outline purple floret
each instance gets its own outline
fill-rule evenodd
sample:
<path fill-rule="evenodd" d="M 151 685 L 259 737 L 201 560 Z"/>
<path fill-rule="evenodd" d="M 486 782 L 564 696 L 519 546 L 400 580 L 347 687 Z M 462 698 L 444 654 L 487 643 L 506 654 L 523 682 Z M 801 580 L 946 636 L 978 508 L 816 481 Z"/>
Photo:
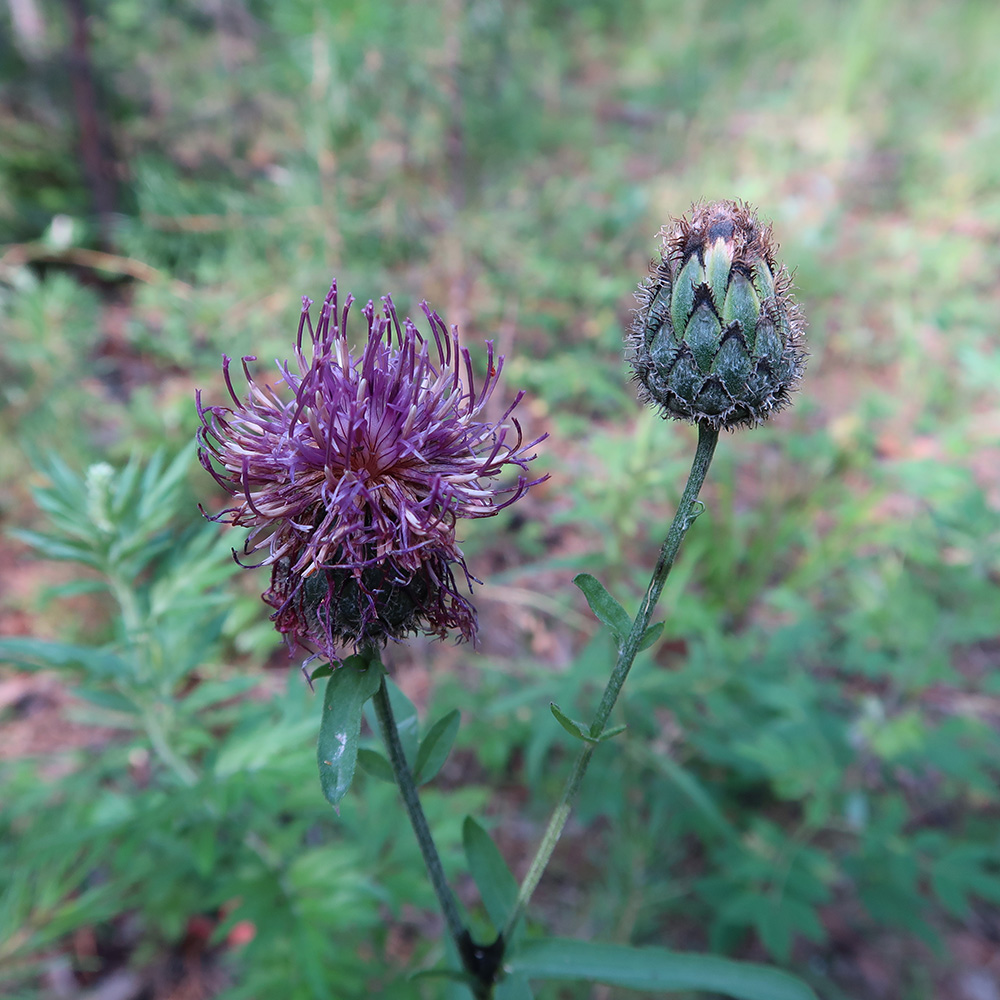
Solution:
<path fill-rule="evenodd" d="M 339 648 L 376 643 L 417 631 L 444 638 L 450 630 L 469 640 L 476 638 L 475 607 L 456 590 L 455 565 L 473 583 L 456 539 L 457 519 L 493 516 L 540 481 L 526 475 L 538 439 L 525 444 L 518 421 L 510 415 L 524 394 L 519 392 L 498 421 L 480 419 L 497 384 L 504 363 L 487 343 L 487 374 L 477 392 L 469 352 L 459 345 L 458 332 L 422 303 L 433 337 L 426 341 L 408 317 L 401 326 L 389 296 L 377 317 L 371 300 L 363 310 L 369 328 L 360 357 L 351 354 L 346 331 L 351 295 L 338 315 L 337 287 L 334 281 L 313 329 L 309 299 L 304 299 L 293 363 L 278 364 L 282 381 L 295 395 L 286 401 L 269 385 L 256 382 L 244 357 L 242 361 L 250 392 L 241 400 L 233 388 L 228 357 L 222 367 L 234 406 L 203 406 L 198 394 L 200 458 L 203 465 L 238 503 L 212 518 L 251 529 L 243 550 L 253 566 L 271 565 L 272 582 L 263 599 L 274 608 L 275 626 L 293 643 L 337 661 Z M 513 465 L 518 471 L 516 484 L 500 488 L 492 482 Z"/>

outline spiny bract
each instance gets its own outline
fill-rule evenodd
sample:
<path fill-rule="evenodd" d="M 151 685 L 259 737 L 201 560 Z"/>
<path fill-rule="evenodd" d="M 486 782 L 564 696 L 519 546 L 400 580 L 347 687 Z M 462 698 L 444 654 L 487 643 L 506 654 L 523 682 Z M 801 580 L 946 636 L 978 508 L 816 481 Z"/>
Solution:
<path fill-rule="evenodd" d="M 789 402 L 789 394 L 802 374 L 805 356 L 801 346 L 805 322 L 791 294 L 791 279 L 785 267 L 777 265 L 770 226 L 761 225 L 751 207 L 733 200 L 694 205 L 689 216 L 674 220 L 661 230 L 660 260 L 651 262 L 650 275 L 635 293 L 640 306 L 628 338 L 629 358 L 642 401 L 659 406 L 663 415 L 728 429 L 756 425 Z"/>

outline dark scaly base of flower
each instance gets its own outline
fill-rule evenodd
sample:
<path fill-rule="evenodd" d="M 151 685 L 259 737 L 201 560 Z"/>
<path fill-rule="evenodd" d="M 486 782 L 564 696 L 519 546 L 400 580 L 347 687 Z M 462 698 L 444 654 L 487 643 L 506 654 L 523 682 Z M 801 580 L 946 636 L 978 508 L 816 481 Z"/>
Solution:
<path fill-rule="evenodd" d="M 658 406 L 664 416 L 704 423 L 716 429 L 753 426 L 786 405 L 803 369 L 805 354 L 801 346 L 805 323 L 791 293 L 791 279 L 784 267 L 777 265 L 770 227 L 763 226 L 749 207 L 733 201 L 694 206 L 690 218 L 675 220 L 662 231 L 661 258 L 650 265 L 651 275 L 635 293 L 640 305 L 627 341 L 632 369 L 642 401 Z"/>
<path fill-rule="evenodd" d="M 271 587 L 263 596 L 266 603 L 276 609 L 272 616 L 276 629 L 294 644 L 306 647 L 336 662 L 338 649 L 382 644 L 417 632 L 443 639 L 453 630 L 466 640 L 475 640 L 476 618 L 475 608 L 457 592 L 454 577 L 446 557 L 427 558 L 415 573 L 382 561 L 358 570 L 344 568 L 321 569 L 303 579 L 290 572 L 290 562 L 282 559 L 272 567 Z"/>

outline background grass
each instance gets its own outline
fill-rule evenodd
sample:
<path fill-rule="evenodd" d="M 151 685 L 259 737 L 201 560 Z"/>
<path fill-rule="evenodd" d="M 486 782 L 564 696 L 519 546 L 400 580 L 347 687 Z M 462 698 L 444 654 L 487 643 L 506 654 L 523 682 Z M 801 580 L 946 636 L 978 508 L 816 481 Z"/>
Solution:
<path fill-rule="evenodd" d="M 693 431 L 638 411 L 622 362 L 621 338 L 660 225 L 699 198 L 747 198 L 772 220 L 809 321 L 809 369 L 793 411 L 722 442 L 699 519 L 664 596 L 666 635 L 636 668 L 620 713 L 630 729 L 594 762 L 579 813 L 536 904 L 537 920 L 559 933 L 720 951 L 784 963 L 811 977 L 824 997 L 979 999 L 1000 992 L 996 794 L 1000 453 L 998 318 L 1000 257 L 1000 7 L 982 2 L 742 2 L 447 0 L 428 2 L 146 3 L 92 0 L 87 57 L 103 146 L 92 163 L 82 152 L 72 4 L 11 2 L 0 14 L 0 398 L 0 512 L 7 527 L 44 527 L 26 488 L 54 481 L 38 464 L 51 451 L 81 476 L 89 463 L 177 453 L 194 433 L 193 387 L 221 400 L 220 354 L 285 357 L 304 293 L 320 299 L 333 276 L 362 301 L 391 292 L 402 314 L 425 298 L 474 346 L 489 337 L 507 357 L 507 385 L 525 389 L 528 433 L 550 432 L 537 464 L 552 479 L 503 520 L 469 525 L 465 548 L 481 588 L 482 651 L 418 642 L 395 651 L 397 679 L 423 711 L 463 710 L 459 747 L 428 799 L 455 872 L 463 811 L 486 811 L 512 868 L 523 870 L 567 764 L 568 740 L 547 714 L 549 700 L 586 717 L 608 669 L 608 655 L 569 579 L 586 568 L 630 607 L 642 588 L 693 448 Z M 337 819 L 322 807 L 310 757 L 317 709 L 265 621 L 258 578 L 222 583 L 199 563 L 198 591 L 227 594 L 211 647 L 163 682 L 157 711 L 206 684 L 255 677 L 256 687 L 211 714 L 181 712 L 173 730 L 185 759 L 212 777 L 183 793 L 150 746 L 149 729 L 84 712 L 65 690 L 94 683 L 78 666 L 59 682 L 4 672 L 1 872 L 18 873 L 4 899 L 0 975 L 25 998 L 96 984 L 125 967 L 152 997 L 195 981 L 206 996 L 412 996 L 404 970 L 435 959 L 433 906 L 390 788 L 362 779 Z M 0 631 L 96 645 L 115 642 L 119 607 L 98 590 L 114 566 L 73 573 L 34 560 L 21 540 L 5 539 Z M 175 539 L 218 499 L 194 466 L 165 511 Z M 155 559 L 130 581 L 140 594 L 171 571 Z M 236 747 L 284 732 L 252 767 Z M 269 861 L 246 854 L 246 830 L 269 843 Z M 255 943 L 230 936 L 239 920 L 256 927 Z"/>

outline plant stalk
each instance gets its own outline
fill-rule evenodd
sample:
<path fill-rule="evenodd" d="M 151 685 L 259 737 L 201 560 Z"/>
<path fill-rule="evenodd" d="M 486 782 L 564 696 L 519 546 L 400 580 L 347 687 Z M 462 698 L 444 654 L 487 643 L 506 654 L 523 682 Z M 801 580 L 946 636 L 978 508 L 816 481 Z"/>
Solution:
<path fill-rule="evenodd" d="M 461 917 L 454 895 L 447 881 L 441 860 L 420 802 L 418 790 L 405 755 L 392 709 L 384 674 L 379 688 L 373 698 L 373 704 L 390 763 L 423 858 L 430 879 L 446 922 L 450 936 L 469 973 L 474 976 L 476 971 L 465 962 L 471 940 Z M 363 653 L 371 662 L 380 660 L 378 652 L 369 648 Z"/>
<path fill-rule="evenodd" d="M 628 636 L 620 647 L 618 659 L 590 728 L 590 736 L 596 739 L 602 734 L 634 661 L 684 536 L 700 512 L 695 506 L 715 451 L 719 432 L 705 423 L 700 423 L 698 442 L 690 473 L 672 522 L 662 546 L 647 590 Z M 572 806 L 597 744 L 586 743 L 578 756 L 534 858 L 522 882 L 516 903 L 502 932 L 502 938 L 509 940 L 548 864 L 568 819 Z"/>

